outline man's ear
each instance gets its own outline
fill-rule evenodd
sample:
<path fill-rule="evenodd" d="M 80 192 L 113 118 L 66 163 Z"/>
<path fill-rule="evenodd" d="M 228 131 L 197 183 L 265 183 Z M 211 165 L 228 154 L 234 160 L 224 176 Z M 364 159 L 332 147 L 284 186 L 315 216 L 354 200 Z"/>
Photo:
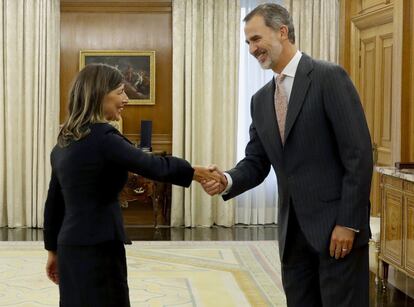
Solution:
<path fill-rule="evenodd" d="M 281 38 L 284 39 L 288 39 L 288 35 L 289 31 L 287 26 L 285 25 L 281 25 L 280 28 Z"/>

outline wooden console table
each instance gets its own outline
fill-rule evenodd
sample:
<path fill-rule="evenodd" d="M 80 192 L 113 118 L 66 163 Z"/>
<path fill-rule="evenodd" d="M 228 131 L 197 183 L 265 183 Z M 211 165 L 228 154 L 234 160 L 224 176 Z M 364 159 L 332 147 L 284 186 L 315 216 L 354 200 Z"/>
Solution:
<path fill-rule="evenodd" d="M 383 271 L 382 276 L 385 287 L 388 277 L 388 266 L 391 265 L 408 276 L 414 279 L 414 173 L 406 173 L 390 167 L 378 167 L 377 170 L 380 174 L 381 200 L 382 204 L 381 217 L 381 234 L 380 253 L 379 257 L 383 266 Z"/>
<path fill-rule="evenodd" d="M 171 184 L 156 181 L 148 179 L 133 173 L 128 173 L 128 180 L 120 194 L 119 199 L 121 206 L 125 208 L 129 206 L 128 202 L 136 201 L 143 202 L 148 201 L 152 203 L 153 213 L 154 227 L 161 225 L 170 225 L 171 192 Z M 153 154 L 161 155 L 165 155 L 165 152 L 156 152 Z"/>

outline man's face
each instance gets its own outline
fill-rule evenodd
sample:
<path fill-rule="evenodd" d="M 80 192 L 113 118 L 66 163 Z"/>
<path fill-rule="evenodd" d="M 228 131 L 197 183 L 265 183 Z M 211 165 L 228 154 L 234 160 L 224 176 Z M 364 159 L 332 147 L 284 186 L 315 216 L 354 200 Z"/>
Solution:
<path fill-rule="evenodd" d="M 244 33 L 245 31 L 246 42 L 249 46 L 249 52 L 256 58 L 263 69 L 275 69 L 280 57 L 283 48 L 281 31 L 276 31 L 266 25 L 263 17 L 259 15 L 255 15 L 245 24 Z"/>

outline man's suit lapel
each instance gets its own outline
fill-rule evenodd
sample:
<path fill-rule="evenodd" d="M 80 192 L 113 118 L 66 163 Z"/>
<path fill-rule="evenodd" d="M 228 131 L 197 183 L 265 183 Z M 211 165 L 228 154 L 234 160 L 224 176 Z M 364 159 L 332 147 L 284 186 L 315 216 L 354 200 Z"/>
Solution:
<path fill-rule="evenodd" d="M 277 155 L 281 154 L 282 150 L 282 146 L 279 129 L 277 122 L 274 104 L 274 98 L 275 86 L 274 77 L 267 85 L 267 89 L 263 93 L 263 97 L 259 99 L 264 102 L 263 112 L 263 121 L 266 125 L 266 129 L 265 131 L 268 142 Z"/>
<path fill-rule="evenodd" d="M 311 81 L 309 74 L 313 68 L 312 59 L 305 54 L 303 54 L 298 65 L 294 80 L 288 107 L 286 120 L 285 127 L 285 143 L 289 135 L 289 134 L 300 111 L 302 106 Z"/>

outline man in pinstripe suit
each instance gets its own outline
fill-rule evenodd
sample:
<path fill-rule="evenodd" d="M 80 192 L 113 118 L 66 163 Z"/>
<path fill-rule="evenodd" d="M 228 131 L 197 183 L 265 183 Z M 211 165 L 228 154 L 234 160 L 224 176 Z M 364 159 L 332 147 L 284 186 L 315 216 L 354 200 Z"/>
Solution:
<path fill-rule="evenodd" d="M 294 29 L 291 17 L 283 7 L 275 4 L 262 4 L 245 17 L 245 34 L 250 53 L 257 58 L 263 69 L 273 69 L 276 76 L 252 97 L 251 106 L 252 123 L 250 127 L 250 140 L 246 147 L 246 156 L 232 169 L 224 173 L 214 166 L 210 168 L 222 174 L 222 183 L 205 182 L 202 187 L 211 195 L 221 193 L 226 201 L 260 184 L 273 166 L 277 176 L 279 193 L 279 241 L 283 283 L 289 306 L 364 306 L 368 306 L 369 292 L 368 243 L 369 236 L 370 188 L 373 167 L 370 137 L 363 110 L 357 92 L 345 71 L 337 65 L 316 60 L 298 51 L 295 45 Z"/>

